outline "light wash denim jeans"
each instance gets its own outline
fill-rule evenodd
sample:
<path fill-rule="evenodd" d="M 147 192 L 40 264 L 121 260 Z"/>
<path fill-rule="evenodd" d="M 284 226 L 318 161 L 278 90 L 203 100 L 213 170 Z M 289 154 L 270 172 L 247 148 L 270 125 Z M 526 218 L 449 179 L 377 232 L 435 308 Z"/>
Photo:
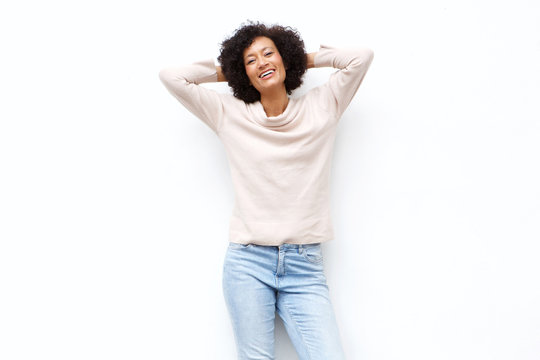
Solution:
<path fill-rule="evenodd" d="M 341 360 L 345 359 L 323 269 L 323 258 L 320 244 L 268 246 L 248 245 L 229 243 L 223 267 L 223 292 L 233 326 L 239 360 L 274 360 L 274 320 L 276 311 L 282 319 L 288 334 L 300 360 Z"/>

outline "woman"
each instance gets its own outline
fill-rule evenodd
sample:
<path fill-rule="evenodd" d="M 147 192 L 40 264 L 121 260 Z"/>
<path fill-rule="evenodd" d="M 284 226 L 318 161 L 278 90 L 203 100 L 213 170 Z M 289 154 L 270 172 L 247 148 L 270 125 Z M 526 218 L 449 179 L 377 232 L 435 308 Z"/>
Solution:
<path fill-rule="evenodd" d="M 235 205 L 230 222 L 229 245 L 223 266 L 223 291 L 234 330 L 239 359 L 274 359 L 274 315 L 278 311 L 300 359 L 344 359 L 343 352 L 323 270 L 321 243 L 333 239 L 330 209 L 329 185 L 332 150 L 338 121 L 355 94 L 373 58 L 373 52 L 368 49 L 336 49 L 322 45 L 318 52 L 306 54 L 303 41 L 295 30 L 287 27 L 250 23 L 237 29 L 233 36 L 223 42 L 219 58 L 220 66 L 209 60 L 182 67 L 162 70 L 159 76 L 171 94 L 213 130 L 223 142 L 226 150 L 235 192 Z M 324 85 L 314 88 L 300 98 L 289 98 L 290 93 L 302 84 L 302 77 L 306 70 L 315 67 L 333 67 L 337 70 Z M 234 95 L 218 93 L 199 84 L 227 80 Z"/>

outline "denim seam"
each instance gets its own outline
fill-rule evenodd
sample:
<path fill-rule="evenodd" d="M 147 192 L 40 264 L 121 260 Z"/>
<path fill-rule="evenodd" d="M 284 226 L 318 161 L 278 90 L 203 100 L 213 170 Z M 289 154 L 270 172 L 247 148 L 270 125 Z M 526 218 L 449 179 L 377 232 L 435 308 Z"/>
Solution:
<path fill-rule="evenodd" d="M 283 304 L 284 308 L 288 311 L 289 315 L 293 321 L 294 325 L 294 326 L 297 330 L 298 334 L 300 334 L 300 337 L 304 345 L 304 347 L 308 356 L 309 359 L 306 360 L 311 360 L 312 358 L 309 350 L 308 345 L 305 340 L 303 333 L 298 325 L 298 323 L 295 318 L 294 320 L 294 315 L 293 313 L 288 306 L 284 303 Z"/>

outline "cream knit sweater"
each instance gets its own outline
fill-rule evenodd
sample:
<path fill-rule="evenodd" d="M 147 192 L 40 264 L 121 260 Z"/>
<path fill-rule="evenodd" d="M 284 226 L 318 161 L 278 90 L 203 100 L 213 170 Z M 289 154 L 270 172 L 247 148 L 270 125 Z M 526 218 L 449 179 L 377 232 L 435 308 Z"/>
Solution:
<path fill-rule="evenodd" d="M 332 67 L 339 69 L 329 77 L 328 82 L 311 90 L 299 98 L 291 98 L 285 111 L 280 116 L 268 117 L 260 102 L 248 104 L 228 94 L 218 93 L 199 84 L 217 81 L 216 67 L 212 59 L 182 67 L 165 69 L 160 72 L 160 79 L 171 93 L 190 111 L 208 125 L 220 138 L 226 150 L 235 192 L 235 205 L 230 221 L 229 242 L 275 246 L 285 243 L 303 244 L 324 242 L 333 239 L 333 230 L 330 212 L 330 178 L 332 154 L 337 124 L 339 119 L 352 99 L 363 79 L 373 58 L 373 52 L 369 49 L 337 49 L 322 45 L 315 57 L 315 67 Z"/>

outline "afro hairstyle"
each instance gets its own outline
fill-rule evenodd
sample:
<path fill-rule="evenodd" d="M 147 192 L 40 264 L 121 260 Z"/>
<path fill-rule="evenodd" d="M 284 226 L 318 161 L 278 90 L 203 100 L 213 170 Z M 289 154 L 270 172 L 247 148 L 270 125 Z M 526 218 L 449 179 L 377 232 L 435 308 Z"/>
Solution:
<path fill-rule="evenodd" d="M 302 78 L 307 69 L 307 61 L 304 43 L 299 34 L 294 28 L 277 25 L 268 26 L 262 23 L 248 22 L 236 30 L 233 35 L 222 42 L 218 60 L 221 66 L 223 74 L 232 90 L 235 97 L 247 103 L 252 103 L 260 100 L 260 93 L 252 86 L 246 73 L 243 56 L 243 52 L 252 44 L 255 38 L 260 37 L 266 37 L 271 39 L 274 43 L 282 58 L 286 71 L 285 87 L 288 94 L 301 85 L 303 81 Z"/>

